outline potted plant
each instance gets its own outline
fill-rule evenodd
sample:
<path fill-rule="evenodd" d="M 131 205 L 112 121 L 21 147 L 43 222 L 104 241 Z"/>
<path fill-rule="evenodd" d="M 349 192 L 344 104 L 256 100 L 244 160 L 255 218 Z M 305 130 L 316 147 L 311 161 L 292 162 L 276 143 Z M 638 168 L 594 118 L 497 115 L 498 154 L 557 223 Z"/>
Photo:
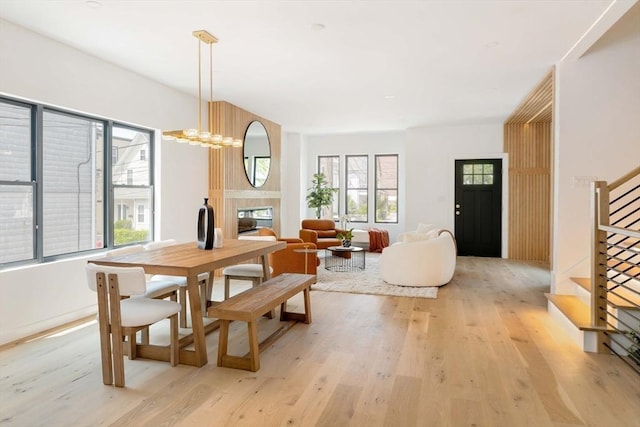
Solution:
<path fill-rule="evenodd" d="M 339 232 L 336 236 L 337 238 L 342 240 L 342 246 L 345 247 L 350 247 L 351 245 L 351 241 L 353 237 L 353 228 L 343 232 Z"/>
<path fill-rule="evenodd" d="M 312 187 L 308 189 L 308 193 L 306 198 L 308 207 L 311 208 L 316 209 L 316 218 L 321 219 L 321 211 L 323 206 L 332 206 L 334 193 L 339 189 L 330 187 L 326 177 L 321 173 L 313 174 Z"/>
<path fill-rule="evenodd" d="M 640 365 L 640 333 L 635 331 L 631 330 L 629 331 L 625 331 L 624 334 L 630 342 L 630 346 L 626 349 L 629 357 L 634 360 L 636 364 Z"/>

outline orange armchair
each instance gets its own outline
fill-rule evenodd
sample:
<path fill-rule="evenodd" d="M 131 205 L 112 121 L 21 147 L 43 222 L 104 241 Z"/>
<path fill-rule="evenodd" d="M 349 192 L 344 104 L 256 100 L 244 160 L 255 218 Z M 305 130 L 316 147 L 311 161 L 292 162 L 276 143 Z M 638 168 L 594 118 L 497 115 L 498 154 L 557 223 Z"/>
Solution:
<path fill-rule="evenodd" d="M 276 234 L 273 230 L 266 228 L 260 228 L 257 235 L 266 236 L 275 236 L 277 240 L 287 242 L 287 248 L 275 252 L 269 255 L 270 264 L 273 269 L 272 277 L 285 273 L 303 273 L 317 275 L 317 266 L 320 265 L 320 261 L 316 253 L 310 253 L 306 254 L 301 252 L 295 252 L 295 250 L 306 249 L 317 249 L 315 244 L 303 242 L 300 238 L 278 238 Z"/>
<path fill-rule="evenodd" d="M 341 240 L 337 238 L 338 233 L 344 233 L 347 231 L 336 228 L 334 220 L 328 219 L 303 219 L 299 233 L 300 238 L 305 242 L 312 243 L 316 245 L 318 249 L 325 249 L 331 246 L 341 246 Z"/>

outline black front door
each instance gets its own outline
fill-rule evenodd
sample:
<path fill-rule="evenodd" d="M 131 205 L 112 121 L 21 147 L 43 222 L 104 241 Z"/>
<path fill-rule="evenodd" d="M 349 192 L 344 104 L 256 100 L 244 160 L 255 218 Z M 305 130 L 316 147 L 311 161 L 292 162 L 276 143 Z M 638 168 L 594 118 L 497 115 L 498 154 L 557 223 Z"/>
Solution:
<path fill-rule="evenodd" d="M 494 257 L 501 257 L 501 227 L 502 163 L 501 159 L 480 159 L 476 160 L 455 160 L 455 233 L 459 255 Z"/>

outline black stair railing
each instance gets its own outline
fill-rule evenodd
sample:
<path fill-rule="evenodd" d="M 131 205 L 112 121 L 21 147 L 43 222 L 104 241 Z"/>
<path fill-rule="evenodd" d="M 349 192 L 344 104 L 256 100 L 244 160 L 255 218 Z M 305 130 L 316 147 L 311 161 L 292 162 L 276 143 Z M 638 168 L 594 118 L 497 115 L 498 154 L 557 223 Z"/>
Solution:
<path fill-rule="evenodd" d="M 594 182 L 592 188 L 592 297 L 591 323 L 593 328 L 602 332 L 598 334 L 598 352 L 610 352 L 618 356 L 640 375 L 640 166 L 612 184 L 602 181 Z"/>

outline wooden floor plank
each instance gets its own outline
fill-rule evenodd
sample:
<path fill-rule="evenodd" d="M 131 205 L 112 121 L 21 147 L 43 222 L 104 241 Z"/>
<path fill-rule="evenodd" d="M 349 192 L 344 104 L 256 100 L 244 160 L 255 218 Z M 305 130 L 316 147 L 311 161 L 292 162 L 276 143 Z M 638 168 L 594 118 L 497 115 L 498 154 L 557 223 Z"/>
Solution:
<path fill-rule="evenodd" d="M 545 293 L 549 291 L 549 273 L 543 264 L 487 258 L 460 257 L 453 281 L 440 289 L 437 300 L 311 291 L 315 319 L 311 325 L 297 324 L 261 353 L 261 369 L 256 373 L 220 368 L 211 363 L 201 368 L 142 360 L 125 360 L 126 387 L 122 389 L 102 385 L 98 333 L 95 322 L 61 335 L 49 330 L 46 336 L 0 349 L 0 426 L 134 425 L 279 426 L 335 425 L 358 426 L 432 425 L 437 426 L 479 425 L 500 426 L 634 426 L 640 418 L 640 381 L 637 375 L 615 356 L 583 353 L 547 313 Z M 248 347 L 244 322 L 233 322 L 230 327 L 230 351 L 242 355 Z M 281 326 L 280 320 L 261 318 L 258 330 L 262 340 Z M 151 329 L 152 342 L 166 343 L 168 327 L 161 323 Z M 209 360 L 216 360 L 218 338 L 217 331 L 206 337 Z M 291 309 L 304 307 L 301 294 L 290 302 Z"/>

